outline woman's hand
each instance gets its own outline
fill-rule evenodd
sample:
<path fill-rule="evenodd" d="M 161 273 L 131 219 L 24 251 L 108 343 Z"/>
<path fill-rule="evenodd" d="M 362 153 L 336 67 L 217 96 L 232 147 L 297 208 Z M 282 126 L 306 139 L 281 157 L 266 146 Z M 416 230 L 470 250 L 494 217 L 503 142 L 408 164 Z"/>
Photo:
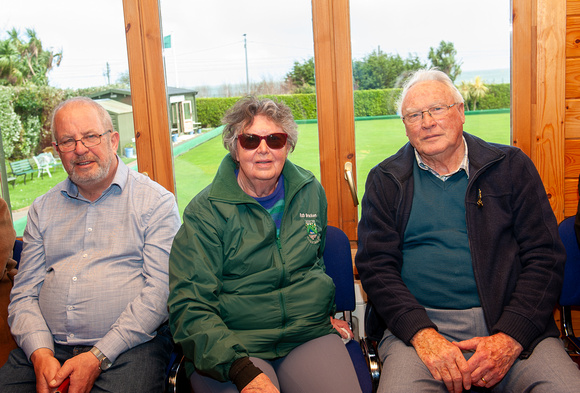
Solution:
<path fill-rule="evenodd" d="M 340 319 L 336 319 L 332 317 L 330 317 L 331 323 L 334 328 L 338 331 L 343 339 L 353 339 L 354 335 L 349 325 L 346 321 Z"/>

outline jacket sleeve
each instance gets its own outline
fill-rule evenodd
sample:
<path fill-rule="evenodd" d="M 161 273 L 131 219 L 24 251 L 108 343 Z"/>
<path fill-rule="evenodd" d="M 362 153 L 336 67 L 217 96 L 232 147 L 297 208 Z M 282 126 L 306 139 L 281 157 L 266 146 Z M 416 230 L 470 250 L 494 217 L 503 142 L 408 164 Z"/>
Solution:
<path fill-rule="evenodd" d="M 168 302 L 171 328 L 175 342 L 181 346 L 186 357 L 193 361 L 196 369 L 209 376 L 220 381 L 228 381 L 230 367 L 235 360 L 248 356 L 246 349 L 239 343 L 234 332 L 227 327 L 219 315 L 219 295 L 222 288 L 223 248 L 216 218 L 211 215 L 210 210 L 198 197 L 185 209 L 183 224 L 175 237 L 170 256 L 170 293 Z"/>
<path fill-rule="evenodd" d="M 393 334 L 408 344 L 415 333 L 424 328 L 430 327 L 437 328 L 428 317 L 426 312 L 411 293 L 401 278 L 402 256 L 401 246 L 403 225 L 396 219 L 397 211 L 401 208 L 398 203 L 410 203 L 412 198 L 401 198 L 401 184 L 397 185 L 394 179 L 375 168 L 370 173 L 367 179 L 365 194 L 362 200 L 362 212 L 358 230 L 359 242 L 355 262 L 364 289 L 375 310 Z"/>
<path fill-rule="evenodd" d="M 527 350 L 553 323 L 553 309 L 557 303 L 562 286 L 565 260 L 565 250 L 558 233 L 557 222 L 547 197 L 546 190 L 532 161 L 523 152 L 514 149 L 502 163 L 503 168 L 495 173 L 490 170 L 491 175 L 480 186 L 484 197 L 481 212 L 489 206 L 494 214 L 488 214 L 485 221 L 479 221 L 478 227 L 487 234 L 490 244 L 484 238 L 477 242 L 479 247 L 473 254 L 478 258 L 484 257 L 485 266 L 480 262 L 474 263 L 486 282 L 480 292 L 488 291 L 482 302 L 505 290 L 502 309 L 498 318 L 492 315 L 491 333 L 504 332 L 518 341 Z M 477 208 L 471 210 L 471 217 L 477 216 Z M 500 269 L 503 277 L 492 274 Z M 505 275 L 509 280 L 503 285 Z M 487 270 L 481 271 L 479 266 Z M 488 309 L 494 308 L 488 305 Z"/>

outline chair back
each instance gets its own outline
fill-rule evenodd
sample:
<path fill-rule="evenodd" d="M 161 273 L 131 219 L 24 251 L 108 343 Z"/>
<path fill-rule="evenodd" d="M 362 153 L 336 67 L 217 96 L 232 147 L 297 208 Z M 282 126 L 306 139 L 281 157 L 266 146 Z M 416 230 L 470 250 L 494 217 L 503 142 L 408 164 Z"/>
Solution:
<path fill-rule="evenodd" d="M 21 257 L 21 255 L 23 247 L 23 240 L 20 238 L 16 238 L 15 243 L 13 247 L 13 257 L 12 257 L 16 262 L 16 269 L 18 269 Z"/>
<path fill-rule="evenodd" d="M 326 243 L 323 257 L 326 268 L 326 272 L 333 280 L 336 287 L 335 296 L 335 301 L 338 312 L 347 311 L 354 311 L 356 306 L 352 258 L 350 243 L 349 239 L 341 229 L 328 225 L 326 233 Z"/>
<path fill-rule="evenodd" d="M 560 223 L 558 228 L 560 236 L 565 247 L 567 256 L 566 261 L 564 277 L 564 281 L 560 297 L 560 305 L 565 306 L 580 305 L 580 249 L 577 240 L 574 228 L 575 216 L 567 218 Z"/>

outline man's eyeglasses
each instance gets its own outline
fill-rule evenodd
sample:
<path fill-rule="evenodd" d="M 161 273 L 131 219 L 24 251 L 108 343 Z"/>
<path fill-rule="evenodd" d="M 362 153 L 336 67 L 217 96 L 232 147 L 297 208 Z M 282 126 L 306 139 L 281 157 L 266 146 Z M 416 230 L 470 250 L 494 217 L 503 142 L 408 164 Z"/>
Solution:
<path fill-rule="evenodd" d="M 101 143 L 101 137 L 106 134 L 113 131 L 109 130 L 101 134 L 89 134 L 84 136 L 80 139 L 76 140 L 72 138 L 56 143 L 57 148 L 62 152 L 68 152 L 72 151 L 76 149 L 77 142 L 81 142 L 86 148 L 93 147 Z"/>
<path fill-rule="evenodd" d="M 253 134 L 243 134 L 238 135 L 238 139 L 243 149 L 249 150 L 253 150 L 257 148 L 260 144 L 262 140 L 266 140 L 268 147 L 272 149 L 279 149 L 283 148 L 286 144 L 288 136 L 286 133 L 275 133 L 264 136 L 261 136 Z"/>
<path fill-rule="evenodd" d="M 455 103 L 451 105 L 436 105 L 424 111 L 418 111 L 410 113 L 403 117 L 402 116 L 402 120 L 409 124 L 413 124 L 418 122 L 423 119 L 424 113 L 428 113 L 434 119 L 441 119 L 447 115 L 451 107 L 458 105 Z"/>

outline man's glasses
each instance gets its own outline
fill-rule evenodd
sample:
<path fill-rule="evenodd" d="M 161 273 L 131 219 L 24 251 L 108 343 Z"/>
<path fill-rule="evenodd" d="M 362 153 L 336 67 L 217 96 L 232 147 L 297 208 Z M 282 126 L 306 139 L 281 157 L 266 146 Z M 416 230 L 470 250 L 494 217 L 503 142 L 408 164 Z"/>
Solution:
<path fill-rule="evenodd" d="M 451 107 L 458 105 L 455 103 L 451 105 L 437 105 L 430 108 L 424 111 L 418 111 L 410 113 L 403 117 L 402 116 L 402 120 L 409 124 L 415 124 L 423 119 L 424 113 L 428 113 L 434 119 L 441 119 L 447 115 Z"/>
<path fill-rule="evenodd" d="M 272 149 L 279 149 L 283 148 L 286 144 L 288 136 L 286 133 L 275 133 L 264 136 L 261 136 L 253 134 L 243 134 L 238 135 L 238 139 L 243 149 L 249 150 L 253 150 L 257 148 L 260 144 L 262 140 L 266 140 L 267 146 Z"/>
<path fill-rule="evenodd" d="M 72 151 L 76 149 L 77 142 L 81 142 L 87 148 L 95 146 L 101 144 L 101 137 L 106 134 L 113 131 L 109 130 L 101 134 L 89 134 L 84 136 L 80 139 L 76 140 L 72 138 L 56 143 L 57 148 L 62 152 L 68 152 Z"/>

